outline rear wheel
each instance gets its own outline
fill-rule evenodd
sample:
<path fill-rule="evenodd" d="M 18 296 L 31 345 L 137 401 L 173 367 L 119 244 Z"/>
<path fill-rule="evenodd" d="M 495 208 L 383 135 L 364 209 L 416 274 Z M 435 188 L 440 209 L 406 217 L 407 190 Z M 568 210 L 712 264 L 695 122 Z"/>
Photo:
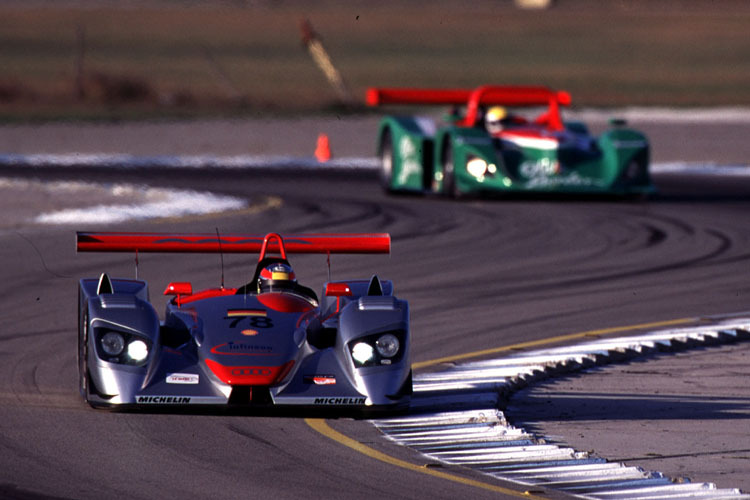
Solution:
<path fill-rule="evenodd" d="M 386 129 L 382 135 L 379 148 L 379 153 L 381 164 L 380 178 L 383 188 L 387 191 L 392 191 L 393 165 L 394 161 L 392 139 L 390 130 Z"/>

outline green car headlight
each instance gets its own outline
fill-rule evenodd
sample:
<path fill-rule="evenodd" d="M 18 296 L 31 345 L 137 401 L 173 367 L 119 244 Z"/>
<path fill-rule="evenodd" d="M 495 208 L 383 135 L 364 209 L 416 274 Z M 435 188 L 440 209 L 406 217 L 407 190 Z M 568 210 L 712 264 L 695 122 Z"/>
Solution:
<path fill-rule="evenodd" d="M 625 177 L 632 180 L 638 178 L 641 174 L 641 169 L 642 171 L 641 165 L 637 160 L 633 160 L 628 163 L 625 172 Z"/>
<path fill-rule="evenodd" d="M 487 174 L 488 169 L 488 165 L 486 161 L 480 158 L 476 157 L 472 157 L 467 161 L 466 168 L 467 172 L 473 176 L 478 178 L 482 177 Z"/>

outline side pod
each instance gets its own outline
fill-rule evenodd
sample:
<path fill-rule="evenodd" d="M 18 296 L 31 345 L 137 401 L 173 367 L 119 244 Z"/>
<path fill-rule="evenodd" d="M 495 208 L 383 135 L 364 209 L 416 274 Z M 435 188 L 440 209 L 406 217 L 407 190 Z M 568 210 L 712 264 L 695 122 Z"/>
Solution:
<path fill-rule="evenodd" d="M 406 191 L 421 192 L 430 188 L 432 177 L 434 138 L 436 127 L 433 121 L 427 118 L 405 117 L 385 117 L 381 123 L 378 138 L 377 152 L 381 162 L 381 181 L 385 191 Z"/>
<path fill-rule="evenodd" d="M 79 281 L 78 346 L 79 389 L 85 401 L 94 406 L 103 406 L 132 403 L 127 395 L 134 394 L 143 384 L 146 378 L 150 361 L 154 358 L 159 346 L 159 321 L 158 316 L 148 300 L 147 284 L 142 281 L 110 278 L 106 273 L 98 279 L 83 279 Z"/>

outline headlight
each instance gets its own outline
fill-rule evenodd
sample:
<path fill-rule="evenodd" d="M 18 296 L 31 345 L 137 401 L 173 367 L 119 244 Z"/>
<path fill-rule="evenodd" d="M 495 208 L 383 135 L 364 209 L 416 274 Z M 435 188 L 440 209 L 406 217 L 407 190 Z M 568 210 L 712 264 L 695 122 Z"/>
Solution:
<path fill-rule="evenodd" d="M 621 176 L 621 180 L 632 183 L 647 183 L 649 179 L 648 167 L 649 161 L 649 157 L 648 144 L 644 141 L 634 141 L 638 143 L 626 146 L 633 148 L 642 144 L 642 149 L 633 152 L 632 155 L 624 166 Z"/>
<path fill-rule="evenodd" d="M 373 360 L 374 356 L 374 350 L 372 346 L 365 342 L 358 342 L 352 349 L 352 356 L 355 361 L 363 365 L 367 364 L 367 362 Z"/>
<path fill-rule="evenodd" d="M 473 157 L 468 160 L 466 167 L 466 171 L 473 176 L 478 178 L 484 176 L 487 172 L 488 163 L 481 158 Z"/>
<path fill-rule="evenodd" d="M 101 342 L 102 348 L 106 354 L 113 356 L 117 356 L 123 352 L 125 346 L 125 342 L 123 336 L 119 333 L 111 331 L 104 334 L 101 338 Z"/>
<path fill-rule="evenodd" d="M 406 332 L 403 330 L 395 330 L 390 332 L 370 335 L 354 340 L 349 344 L 350 352 L 356 368 L 385 365 L 390 365 L 398 362 L 403 358 L 405 349 L 403 347 L 406 341 Z"/>
<path fill-rule="evenodd" d="M 396 355 L 399 349 L 400 345 L 399 341 L 394 335 L 390 334 L 385 334 L 379 338 L 376 342 L 376 346 L 378 353 L 382 356 L 386 358 L 391 358 Z"/>
<path fill-rule="evenodd" d="M 625 177 L 632 180 L 638 178 L 641 172 L 641 166 L 639 162 L 634 160 L 627 165 L 625 173 Z"/>
<path fill-rule="evenodd" d="M 128 344 L 128 350 L 127 348 L 128 355 L 131 359 L 137 362 L 144 360 L 148 354 L 148 346 L 144 341 L 140 340 L 134 340 Z"/>
<path fill-rule="evenodd" d="M 95 327 L 94 330 L 96 350 L 98 357 L 104 361 L 111 363 L 134 365 L 138 366 L 143 365 L 148 357 L 152 342 L 151 340 L 144 336 L 127 332 L 112 330 L 108 328 L 99 327 Z"/>

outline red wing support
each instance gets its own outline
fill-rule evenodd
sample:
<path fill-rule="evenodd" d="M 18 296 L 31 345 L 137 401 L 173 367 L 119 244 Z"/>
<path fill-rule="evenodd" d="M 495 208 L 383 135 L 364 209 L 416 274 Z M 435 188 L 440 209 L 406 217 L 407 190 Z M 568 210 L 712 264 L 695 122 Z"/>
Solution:
<path fill-rule="evenodd" d="M 173 253 L 281 253 L 283 249 L 287 253 L 315 253 L 326 254 L 331 253 L 364 254 L 390 253 L 391 240 L 388 233 L 307 234 L 301 235 L 277 235 L 273 232 L 266 235 L 231 234 L 218 236 L 210 233 L 148 233 L 126 232 L 76 232 L 76 247 L 78 252 L 150 252 Z"/>
<path fill-rule="evenodd" d="M 285 247 L 282 237 L 278 234 L 274 233 L 269 233 L 264 238 L 258 261 L 261 262 L 265 258 L 268 248 L 269 242 L 276 240 L 279 248 L 279 252 L 282 259 L 287 259 Z"/>

